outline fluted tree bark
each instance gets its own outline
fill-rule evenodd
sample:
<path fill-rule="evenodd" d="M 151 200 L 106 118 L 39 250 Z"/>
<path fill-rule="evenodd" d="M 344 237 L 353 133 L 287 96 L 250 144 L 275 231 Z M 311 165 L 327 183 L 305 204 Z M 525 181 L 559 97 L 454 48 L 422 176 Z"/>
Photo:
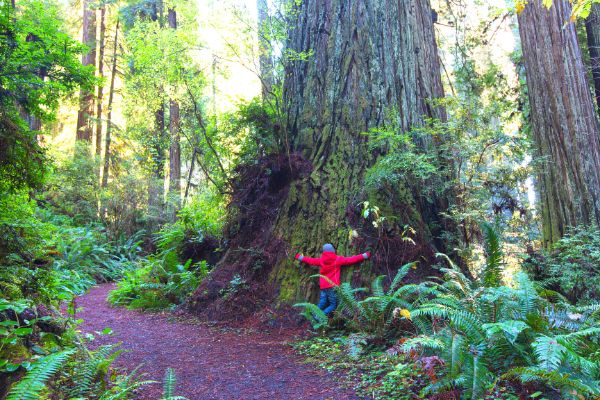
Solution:
<path fill-rule="evenodd" d="M 364 133 L 375 127 L 391 126 L 390 118 L 397 118 L 396 123 L 404 132 L 423 124 L 424 117 L 445 118 L 444 109 L 431 106 L 430 101 L 443 96 L 439 62 L 433 26 L 430 0 L 410 0 L 402 2 L 383 0 L 360 2 L 349 0 L 308 0 L 301 3 L 296 24 L 290 31 L 289 49 L 311 55 L 307 61 L 295 61 L 287 72 L 284 90 L 284 101 L 288 107 L 288 129 L 294 150 L 301 152 L 313 164 L 313 171 L 308 179 L 294 183 L 279 215 L 275 231 L 296 249 L 317 253 L 324 242 L 335 243 L 341 252 L 363 251 L 352 247 L 348 232 L 352 227 L 347 214 L 349 207 L 356 209 L 360 200 L 365 200 L 363 189 L 364 173 L 378 157 L 370 151 Z M 418 190 L 407 183 L 398 190 L 402 204 L 392 211 L 401 221 L 416 228 L 420 239 L 433 244 L 434 238 L 429 226 L 442 224 L 436 202 L 424 204 Z M 272 272 L 272 278 L 282 284 L 282 297 L 293 299 L 305 297 L 303 285 L 289 285 L 296 279 L 297 269 L 288 269 L 290 263 L 283 263 Z M 309 296 L 315 297 L 317 288 L 313 286 Z M 383 207 L 386 199 L 380 197 L 379 204 Z"/>
<path fill-rule="evenodd" d="M 539 164 L 539 187 L 544 246 L 548 247 L 563 236 L 569 227 L 600 221 L 600 139 L 593 101 L 586 78 L 586 72 L 577 38 L 575 25 L 568 23 L 571 11 L 569 1 L 555 0 L 551 8 L 544 7 L 541 0 L 531 0 L 518 18 L 524 58 L 529 100 L 531 109 L 530 121 Z"/>

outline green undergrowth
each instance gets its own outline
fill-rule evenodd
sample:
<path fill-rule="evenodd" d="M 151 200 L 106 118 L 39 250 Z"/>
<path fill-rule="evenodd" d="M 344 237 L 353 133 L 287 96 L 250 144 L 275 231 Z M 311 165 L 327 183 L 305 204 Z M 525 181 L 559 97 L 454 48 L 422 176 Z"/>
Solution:
<path fill-rule="evenodd" d="M 402 281 L 411 265 L 402 266 L 384 291 L 384 276 L 375 279 L 370 288 L 353 288 L 346 282 L 336 289 L 340 304 L 333 319 L 329 319 L 313 304 L 297 304 L 316 330 L 330 336 L 299 345 L 299 349 L 326 366 L 344 365 L 349 356 L 354 362 L 369 355 L 372 364 L 396 365 L 403 363 L 416 364 L 422 368 L 426 379 L 413 386 L 401 381 L 396 386 L 424 398 L 498 399 L 509 398 L 594 399 L 600 396 L 600 304 L 574 305 L 560 293 L 533 281 L 524 271 L 515 274 L 510 285 L 503 280 L 504 265 L 500 237 L 492 226 L 483 226 L 487 260 L 474 279 L 468 276 L 446 256 L 440 255 L 447 265 L 440 268 L 443 277 L 415 284 L 404 284 Z M 381 372 L 363 368 L 367 380 L 380 385 Z M 333 329 L 343 327 L 347 336 L 340 339 Z M 378 359 L 385 349 L 389 358 Z"/>
<path fill-rule="evenodd" d="M 0 397 L 5 396 L 9 399 L 77 398 L 96 399 L 122 399 L 131 397 L 134 389 L 145 383 L 136 375 L 124 375 L 111 370 L 111 364 L 120 352 L 116 346 L 102 347 L 93 351 L 88 348 L 88 342 L 99 335 L 109 334 L 109 329 L 84 336 L 79 333 L 78 326 L 82 321 L 75 319 L 75 298 L 95 284 L 119 279 L 128 271 L 133 271 L 140 256 L 141 235 L 109 241 L 103 226 L 96 224 L 77 225 L 72 217 L 57 214 L 39 205 L 24 192 L 3 193 L 0 199 Z"/>
<path fill-rule="evenodd" d="M 420 398 L 419 393 L 427 383 L 426 376 L 420 366 L 403 354 L 389 354 L 376 348 L 369 349 L 357 348 L 357 343 L 361 338 L 351 335 L 334 335 L 330 337 L 316 337 L 309 340 L 297 342 L 292 345 L 297 352 L 305 357 L 305 362 L 315 364 L 331 372 L 335 372 L 341 379 L 345 386 L 352 388 L 360 398 L 384 400 L 404 400 Z"/>
<path fill-rule="evenodd" d="M 561 293 L 571 301 L 582 305 L 600 302 L 600 229 L 596 226 L 580 227 L 571 230 L 554 245 L 550 251 L 543 251 L 528 259 L 525 266 L 540 283 Z"/>
<path fill-rule="evenodd" d="M 108 299 L 111 304 L 136 309 L 162 309 L 173 308 L 183 303 L 196 289 L 209 272 L 210 268 L 206 260 L 194 262 L 190 259 L 182 259 L 182 254 L 185 247 L 201 246 L 208 237 L 218 242 L 224 221 L 223 196 L 209 192 L 204 192 L 195 197 L 178 212 L 178 218 L 175 222 L 166 224 L 152 237 L 158 251 L 138 260 L 134 269 L 126 272 L 123 278 L 117 283 L 117 288 L 110 293 Z"/>

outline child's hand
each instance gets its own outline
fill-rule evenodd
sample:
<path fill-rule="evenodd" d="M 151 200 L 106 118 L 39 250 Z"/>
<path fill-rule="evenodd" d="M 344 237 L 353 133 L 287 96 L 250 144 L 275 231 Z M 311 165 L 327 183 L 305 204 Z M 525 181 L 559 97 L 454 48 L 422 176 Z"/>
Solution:
<path fill-rule="evenodd" d="M 362 254 L 362 255 L 365 260 L 369 259 L 371 256 L 371 252 L 368 251 Z"/>
<path fill-rule="evenodd" d="M 304 257 L 302 254 L 298 253 L 296 253 L 295 258 L 297 260 L 302 261 Z"/>

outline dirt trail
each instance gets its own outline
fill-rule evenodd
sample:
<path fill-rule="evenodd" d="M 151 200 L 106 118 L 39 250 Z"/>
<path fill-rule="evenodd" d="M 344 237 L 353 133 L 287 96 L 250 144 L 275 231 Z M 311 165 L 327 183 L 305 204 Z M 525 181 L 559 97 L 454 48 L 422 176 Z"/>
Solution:
<path fill-rule="evenodd" d="M 117 359 L 116 366 L 130 371 L 142 363 L 140 370 L 146 374 L 147 379 L 162 381 L 166 368 L 173 367 L 177 377 L 177 394 L 186 396 L 191 400 L 283 399 L 287 400 L 306 399 L 357 399 L 352 392 L 341 387 L 334 375 L 301 363 L 301 359 L 284 343 L 288 338 L 276 333 L 256 333 L 245 334 L 216 332 L 205 325 L 176 321 L 167 313 L 146 313 L 111 307 L 106 301 L 106 296 L 113 286 L 108 284 L 96 287 L 77 300 L 77 306 L 83 309 L 77 313 L 77 318 L 83 318 L 82 331 L 91 333 L 110 327 L 114 333 L 108 337 L 101 337 L 93 342 L 98 344 L 122 342 L 122 349 L 127 350 Z M 140 394 L 140 399 L 160 399 L 162 384 L 148 385 Z"/>

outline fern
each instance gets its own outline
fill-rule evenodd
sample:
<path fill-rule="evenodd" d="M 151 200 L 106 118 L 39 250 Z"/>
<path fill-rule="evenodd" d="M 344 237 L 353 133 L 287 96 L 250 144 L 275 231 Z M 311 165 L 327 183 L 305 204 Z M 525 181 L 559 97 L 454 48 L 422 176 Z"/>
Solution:
<path fill-rule="evenodd" d="M 382 284 L 383 280 L 387 277 L 384 275 L 380 275 L 373 280 L 372 285 L 372 294 L 375 296 L 379 297 L 383 297 L 384 296 L 384 292 Z"/>
<path fill-rule="evenodd" d="M 539 367 L 549 371 L 557 370 L 561 364 L 566 352 L 565 347 L 560 344 L 554 337 L 540 336 L 531 344 L 537 357 Z"/>
<path fill-rule="evenodd" d="M 600 389 L 597 382 L 589 382 L 585 383 L 578 379 L 574 379 L 570 374 L 557 371 L 549 371 L 543 368 L 537 367 L 517 367 L 511 369 L 500 377 L 503 379 L 510 379 L 514 378 L 518 379 L 524 383 L 537 381 L 541 381 L 551 386 L 559 388 L 564 390 L 569 389 L 574 390 L 585 396 L 595 396 L 600 395 Z"/>
<path fill-rule="evenodd" d="M 354 316 L 361 314 L 362 309 L 360 304 L 355 297 L 355 293 L 358 291 L 362 291 L 365 289 L 353 289 L 348 282 L 343 282 L 341 285 L 336 287 L 337 294 L 340 300 L 340 305 L 345 308 L 349 310 Z"/>
<path fill-rule="evenodd" d="M 387 294 L 390 295 L 393 293 L 400 284 L 402 279 L 407 275 L 411 268 L 415 267 L 417 263 L 416 262 L 412 262 L 406 264 L 399 268 L 388 290 Z"/>
<path fill-rule="evenodd" d="M 138 373 L 138 366 L 129 375 L 118 375 L 114 384 L 114 385 L 98 396 L 98 400 L 122 400 L 131 398 L 131 394 L 136 390 L 143 386 L 157 383 L 156 381 L 148 380 L 140 380 Z"/>
<path fill-rule="evenodd" d="M 316 330 L 326 328 L 329 326 L 329 319 L 327 315 L 316 305 L 312 303 L 299 303 L 292 305 L 295 307 L 299 307 L 303 308 L 302 315 L 311 323 L 312 327 Z"/>
<path fill-rule="evenodd" d="M 517 284 L 519 295 L 518 302 L 519 300 L 521 314 L 524 319 L 527 315 L 536 311 L 538 296 L 535 287 L 533 283 L 529 278 L 526 273 L 522 272 L 518 272 L 515 277 Z"/>
<path fill-rule="evenodd" d="M 484 234 L 484 239 L 486 254 L 486 263 L 481 274 L 481 280 L 484 286 L 489 287 L 499 287 L 502 283 L 503 258 L 499 234 L 489 223 L 483 223 L 482 227 Z"/>
<path fill-rule="evenodd" d="M 406 340 L 402 345 L 402 349 L 406 354 L 412 350 L 422 349 L 426 349 L 441 350 L 445 348 L 445 344 L 439 339 L 428 336 L 421 336 L 417 336 Z"/>
<path fill-rule="evenodd" d="M 176 380 L 175 371 L 171 368 L 167 368 L 164 379 L 163 386 L 163 399 L 169 399 L 173 397 L 175 392 Z"/>
<path fill-rule="evenodd" d="M 40 395 L 50 377 L 55 374 L 58 370 L 75 351 L 74 349 L 69 349 L 51 354 L 40 359 L 35 363 L 30 371 L 12 388 L 5 400 L 35 400 L 40 398 Z"/>
<path fill-rule="evenodd" d="M 167 368 L 164 379 L 163 384 L 163 394 L 160 400 L 187 400 L 187 398 L 180 396 L 175 396 L 176 380 L 176 376 L 173 368 Z"/>
<path fill-rule="evenodd" d="M 119 351 L 114 351 L 117 346 L 115 345 L 107 345 L 101 347 L 96 351 L 90 354 L 87 360 L 81 363 L 79 363 L 73 380 L 76 386 L 73 389 L 71 395 L 74 397 L 87 397 L 94 388 L 93 384 L 97 377 L 106 371 L 108 367 L 121 352 Z"/>

